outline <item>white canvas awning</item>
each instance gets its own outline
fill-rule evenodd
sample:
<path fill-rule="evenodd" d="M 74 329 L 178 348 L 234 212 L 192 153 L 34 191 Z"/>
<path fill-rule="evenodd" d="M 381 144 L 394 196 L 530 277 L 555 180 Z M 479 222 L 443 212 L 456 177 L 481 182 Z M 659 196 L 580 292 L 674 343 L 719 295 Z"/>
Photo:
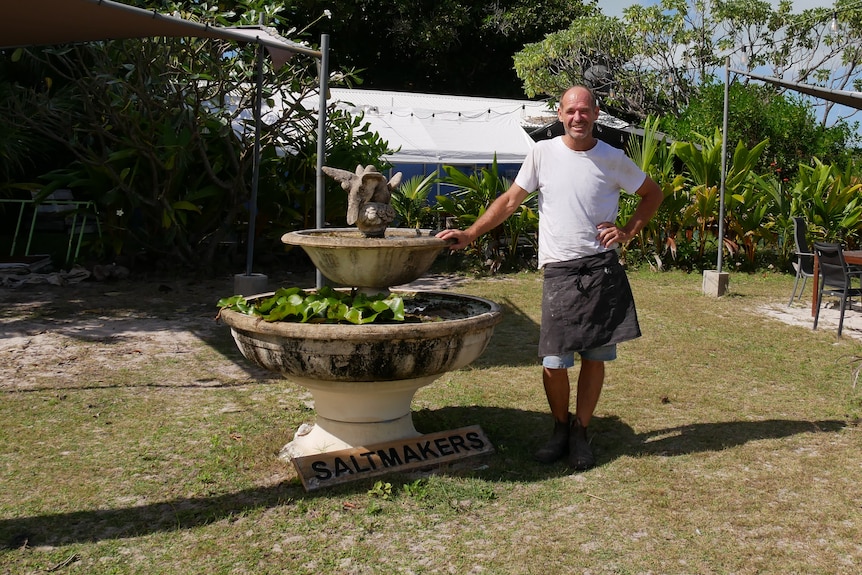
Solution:
<path fill-rule="evenodd" d="M 495 157 L 500 164 L 521 164 L 534 143 L 524 128 L 529 119 L 552 113 L 545 102 L 354 89 L 331 89 L 329 102 L 353 114 L 364 114 L 364 120 L 397 152 L 384 157 L 393 164 L 439 164 L 458 165 L 491 164 Z"/>

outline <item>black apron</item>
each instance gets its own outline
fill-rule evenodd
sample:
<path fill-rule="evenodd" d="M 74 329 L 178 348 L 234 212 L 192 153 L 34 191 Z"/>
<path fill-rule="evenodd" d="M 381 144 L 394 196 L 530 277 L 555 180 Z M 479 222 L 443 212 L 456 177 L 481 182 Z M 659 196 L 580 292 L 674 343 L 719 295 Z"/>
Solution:
<path fill-rule="evenodd" d="M 611 250 L 595 255 L 568 261 L 544 265 L 544 275 L 540 339 L 538 352 L 540 357 L 584 351 L 637 338 L 641 335 L 630 285 L 615 251 Z"/>

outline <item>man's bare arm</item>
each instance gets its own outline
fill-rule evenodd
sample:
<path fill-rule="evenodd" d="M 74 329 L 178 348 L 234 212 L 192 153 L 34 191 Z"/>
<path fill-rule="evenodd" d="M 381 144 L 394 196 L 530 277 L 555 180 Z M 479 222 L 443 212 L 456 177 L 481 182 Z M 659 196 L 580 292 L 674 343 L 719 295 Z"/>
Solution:
<path fill-rule="evenodd" d="M 598 225 L 598 233 L 597 238 L 603 246 L 608 247 L 616 243 L 625 243 L 632 239 L 649 221 L 656 212 L 664 198 L 663 190 L 648 176 L 636 193 L 640 196 L 640 200 L 633 214 L 623 227 L 619 228 L 612 222 L 603 222 Z"/>
<path fill-rule="evenodd" d="M 453 250 L 463 249 L 484 233 L 486 233 L 502 223 L 517 210 L 528 194 L 528 192 L 516 184 L 512 184 L 508 190 L 497 198 L 477 220 L 467 230 L 444 230 L 438 233 L 436 237 L 454 242 L 448 247 Z"/>

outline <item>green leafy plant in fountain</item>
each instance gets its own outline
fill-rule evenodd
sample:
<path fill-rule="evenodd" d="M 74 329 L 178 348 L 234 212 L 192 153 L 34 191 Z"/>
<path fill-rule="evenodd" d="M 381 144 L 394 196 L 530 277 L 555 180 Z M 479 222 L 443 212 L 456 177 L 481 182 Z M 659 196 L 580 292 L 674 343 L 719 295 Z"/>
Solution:
<path fill-rule="evenodd" d="M 405 322 L 403 297 L 394 295 L 380 294 L 371 296 L 361 293 L 353 295 L 335 290 L 325 285 L 316 292 L 309 293 L 299 288 L 280 288 L 273 295 L 251 303 L 243 296 L 237 295 L 219 300 L 218 305 L 221 310 L 228 309 L 248 315 L 257 316 L 268 322 L 282 321 L 304 323 L 349 323 L 357 325 L 386 321 L 395 322 Z"/>

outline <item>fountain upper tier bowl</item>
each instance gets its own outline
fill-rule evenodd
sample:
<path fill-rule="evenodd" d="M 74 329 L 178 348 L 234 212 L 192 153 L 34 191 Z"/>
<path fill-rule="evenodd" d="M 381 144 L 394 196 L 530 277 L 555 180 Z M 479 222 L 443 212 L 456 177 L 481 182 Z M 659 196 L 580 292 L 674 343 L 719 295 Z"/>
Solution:
<path fill-rule="evenodd" d="M 385 291 L 391 286 L 403 285 L 417 279 L 427 272 L 440 252 L 448 245 L 447 241 L 435 237 L 430 230 L 398 228 L 387 228 L 383 238 L 369 238 L 355 228 L 324 228 L 290 232 L 282 236 L 282 241 L 287 244 L 301 246 L 318 269 L 331 281 L 345 286 Z"/>

